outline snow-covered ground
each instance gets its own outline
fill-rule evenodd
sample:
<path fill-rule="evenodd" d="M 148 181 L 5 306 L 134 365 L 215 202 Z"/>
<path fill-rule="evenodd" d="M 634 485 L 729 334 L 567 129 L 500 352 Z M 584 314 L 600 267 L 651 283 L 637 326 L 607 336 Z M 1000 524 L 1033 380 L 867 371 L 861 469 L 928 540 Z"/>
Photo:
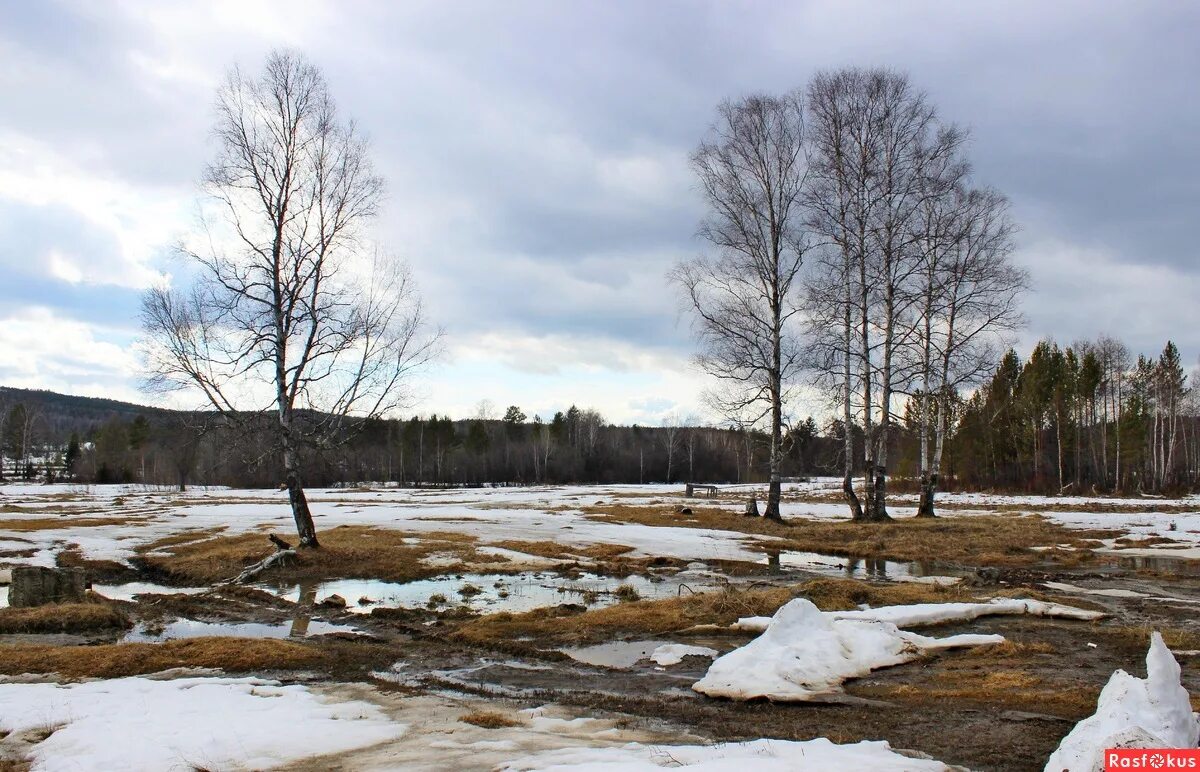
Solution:
<path fill-rule="evenodd" d="M 634 505 L 662 502 L 664 495 L 680 493 L 679 485 L 665 486 L 576 486 L 447 490 L 353 489 L 318 489 L 307 492 L 318 529 L 340 525 L 366 525 L 418 533 L 450 530 L 473 535 L 484 541 L 551 539 L 565 545 L 621 544 L 633 547 L 636 554 L 675 557 L 692 560 L 760 560 L 764 554 L 757 546 L 770 538 L 722 530 L 679 527 L 658 527 L 588 519 L 579 507 L 617 502 Z M 127 561 L 138 547 L 186 530 L 222 529 L 231 535 L 270 527 L 285 533 L 291 529 L 292 518 L 285 493 L 273 490 L 195 490 L 184 493 L 146 490 L 131 486 L 95 486 L 84 489 L 61 486 L 15 485 L 0 488 L 0 503 L 8 510 L 0 514 L 0 551 L 37 549 L 35 555 L 14 562 L 53 565 L 55 552 L 74 544 L 89 559 Z M 40 520 L 56 517 L 55 527 L 36 530 L 3 529 L 2 520 Z M 96 525 L 101 518 L 113 518 L 113 525 Z"/>
<path fill-rule="evenodd" d="M 326 701 L 306 686 L 281 684 L 256 678 L 182 678 L 170 680 L 133 677 L 75 684 L 33 683 L 0 683 L 0 730 L 13 734 L 30 731 L 42 734 L 52 730 L 48 737 L 32 746 L 33 769 L 48 772 L 84 770 L 128 770 L 132 772 L 177 769 L 268 769 L 308 757 L 338 753 L 395 739 L 406 731 L 406 725 L 392 721 L 376 706 L 364 701 Z"/>
<path fill-rule="evenodd" d="M 450 530 L 472 534 L 483 542 L 550 539 L 566 545 L 619 544 L 633 547 L 636 555 L 659 555 L 694 560 L 760 560 L 769 537 L 751 536 L 731 530 L 649 526 L 588 518 L 581 508 L 594 505 L 661 506 L 680 502 L 681 485 L 548 486 L 436 490 L 413 490 L 390 487 L 319 489 L 308 492 L 318 528 L 340 525 L 367 525 L 419 533 Z M 35 551 L 30 557 L 12 558 L 9 562 L 51 565 L 57 551 L 74 544 L 87 558 L 127 561 L 139 546 L 188 530 L 218 529 L 233 534 L 266 528 L 291 531 L 291 516 L 285 493 L 275 490 L 194 489 L 185 493 L 134 486 L 88 486 L 18 484 L 0 486 L 0 552 Z M 1200 559 L 1200 501 L 1194 498 L 1162 500 L 1120 500 L 1124 504 L 1145 504 L 1149 511 L 1126 514 L 1101 511 L 1113 499 L 969 494 L 943 494 L 938 501 L 957 506 L 943 513 L 955 517 L 994 513 L 997 507 L 1031 506 L 1049 519 L 1072 529 L 1111 528 L 1135 537 L 1157 536 L 1172 539 L 1176 544 L 1130 548 L 1111 542 L 1103 547 L 1119 555 Z M 807 496 L 831 493 L 836 480 L 785 484 L 784 518 L 845 519 L 846 505 L 836 501 L 796 501 Z M 722 486 L 723 498 L 695 503 L 740 512 L 744 496 L 763 493 L 762 486 Z M 915 496 L 897 494 L 890 509 L 896 518 L 915 515 Z M 39 529 L 3 528 L 4 521 L 41 520 Z M 1053 510 L 1056 505 L 1085 506 L 1095 503 L 1098 512 Z M 1196 508 L 1196 512 L 1155 512 L 1156 508 Z"/>

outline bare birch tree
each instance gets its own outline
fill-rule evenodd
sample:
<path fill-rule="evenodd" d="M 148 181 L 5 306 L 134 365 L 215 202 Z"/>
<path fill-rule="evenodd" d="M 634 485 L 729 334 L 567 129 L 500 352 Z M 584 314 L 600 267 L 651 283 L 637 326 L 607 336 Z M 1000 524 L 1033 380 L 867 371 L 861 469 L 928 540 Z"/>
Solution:
<path fill-rule="evenodd" d="M 694 328 L 703 350 L 696 360 L 702 369 L 722 382 L 718 397 L 709 401 L 730 417 L 752 413 L 754 425 L 765 423 L 769 441 L 769 489 L 765 517 L 780 520 L 783 411 L 802 363 L 797 329 L 802 303 L 801 271 L 808 244 L 802 208 L 808 170 L 804 139 L 803 94 L 794 91 L 778 97 L 758 95 L 719 105 L 717 120 L 691 159 L 710 212 L 699 231 L 715 252 L 680 263 L 672 274 L 694 316 Z"/>
<path fill-rule="evenodd" d="M 202 233 L 180 247 L 196 277 L 189 290 L 153 289 L 143 299 L 142 320 L 148 358 L 148 389 L 192 389 L 231 423 L 260 428 L 262 415 L 269 412 L 297 531 L 303 546 L 319 546 L 300 475 L 302 448 L 343 438 L 362 420 L 384 414 L 406 401 L 405 379 L 435 353 L 438 336 L 426 328 L 422 306 L 407 267 L 368 245 L 366 226 L 378 211 L 384 182 L 372 169 L 366 144 L 353 123 L 340 119 L 322 73 L 297 53 L 271 53 L 261 74 L 252 77 L 234 68 L 217 94 L 215 135 L 219 149 L 203 180 L 216 216 L 205 216 Z"/>
<path fill-rule="evenodd" d="M 873 521 L 890 519 L 886 509 L 887 462 L 895 400 L 907 390 L 916 370 L 911 356 L 921 261 L 913 227 L 931 190 L 930 178 L 956 173 L 956 158 L 966 135 L 954 127 L 943 124 L 925 95 L 912 87 L 906 75 L 889 70 L 852 68 L 816 75 L 808 87 L 807 100 L 812 146 L 813 183 L 807 201 L 810 225 L 831 253 L 823 258 L 824 275 L 815 280 L 826 289 L 823 318 L 838 323 L 840 339 L 829 338 L 817 362 L 829 378 L 841 378 L 844 422 L 856 417 L 864 432 L 864 501 L 859 501 L 846 475 L 844 491 L 854 519 Z M 847 458 L 851 449 L 847 431 Z"/>
<path fill-rule="evenodd" d="M 953 403 L 959 390 L 975 384 L 992 371 L 1005 342 L 1004 336 L 1024 322 L 1018 307 L 1019 294 L 1027 284 L 1027 275 L 1011 263 L 1014 226 L 1008 214 L 1008 201 L 991 190 L 967 190 L 957 184 L 926 199 L 917 237 L 922 256 L 921 291 L 915 342 L 919 365 L 918 387 L 911 393 L 919 420 L 921 493 L 917 516 L 932 516 L 947 435 L 951 427 Z"/>

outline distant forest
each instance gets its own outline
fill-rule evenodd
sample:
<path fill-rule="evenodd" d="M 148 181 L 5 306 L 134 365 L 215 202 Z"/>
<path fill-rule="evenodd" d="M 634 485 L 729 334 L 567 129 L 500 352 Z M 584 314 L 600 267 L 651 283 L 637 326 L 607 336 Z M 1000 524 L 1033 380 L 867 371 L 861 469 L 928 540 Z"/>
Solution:
<path fill-rule="evenodd" d="M 1106 338 L 1065 347 L 1043 340 L 1024 362 L 1011 350 L 980 388 L 957 396 L 943 482 L 947 489 L 1082 493 L 1165 493 L 1196 489 L 1200 463 L 1200 395 L 1190 388 L 1176 347 L 1169 342 L 1158 356 L 1132 358 L 1121 342 Z M 690 425 L 615 426 L 594 410 L 573 407 L 545 421 L 511 405 L 502 417 L 458 419 L 437 415 L 400 420 L 377 419 L 346 425 L 339 441 L 306 451 L 303 471 L 307 484 L 323 486 L 376 480 L 427 486 L 500 484 L 688 482 L 722 483 L 767 481 L 767 435 L 743 428 Z M 115 401 L 0 387 L 0 431 L 5 479 L 57 479 L 83 483 L 138 482 L 154 485 L 223 485 L 255 487 L 279 485 L 283 472 L 273 452 L 270 417 L 246 417 L 262 425 L 250 431 L 214 414 L 171 411 Z M 833 420 L 821 425 L 811 417 L 794 423 L 786 433 L 784 471 L 787 476 L 840 475 L 844 454 L 843 422 Z M 919 475 L 919 400 L 906 400 L 892 449 L 899 489 Z M 862 433 L 853 427 L 855 452 L 862 450 Z"/>

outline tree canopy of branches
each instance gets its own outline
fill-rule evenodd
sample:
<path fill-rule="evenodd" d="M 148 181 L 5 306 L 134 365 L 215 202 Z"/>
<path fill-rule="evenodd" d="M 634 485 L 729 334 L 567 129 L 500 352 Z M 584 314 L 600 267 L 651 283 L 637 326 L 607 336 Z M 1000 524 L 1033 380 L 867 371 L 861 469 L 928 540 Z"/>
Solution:
<path fill-rule="evenodd" d="M 144 295 L 142 317 L 149 371 L 148 389 L 191 389 L 232 423 L 269 411 L 275 416 L 273 450 L 280 458 L 301 544 L 316 548 L 318 541 L 300 477 L 300 451 L 345 437 L 348 429 L 404 403 L 406 378 L 436 353 L 438 335 L 427 328 L 420 300 L 406 266 L 373 248 L 365 228 L 378 211 L 384 183 L 371 167 L 367 144 L 352 122 L 341 120 L 322 73 L 300 55 L 276 51 L 256 77 L 234 68 L 217 94 L 215 134 L 219 150 L 203 178 L 209 201 L 201 232 L 180 247 L 196 279 L 189 289 L 156 288 Z"/>
<path fill-rule="evenodd" d="M 942 120 L 926 95 L 913 87 L 906 75 L 885 69 L 850 68 L 816 75 L 807 90 L 812 181 L 806 201 L 810 228 L 822 238 L 809 284 L 812 357 L 818 380 L 836 394 L 843 427 L 858 425 L 863 435 L 863 501 L 853 491 L 852 431 L 844 431 L 843 489 L 854 520 L 887 520 L 886 499 L 889 451 L 898 399 L 915 399 L 922 435 L 922 513 L 931 515 L 948 422 L 947 401 L 956 389 L 977 381 L 994 359 L 996 338 L 1020 323 L 1016 300 L 1025 276 L 1010 263 L 1012 225 L 1002 195 L 970 188 L 964 131 Z"/>
<path fill-rule="evenodd" d="M 801 306 L 802 267 L 807 247 L 802 204 L 808 171 L 805 148 L 802 93 L 794 92 L 779 97 L 759 95 L 719 105 L 716 122 L 691 159 L 708 207 L 708 213 L 699 233 L 713 248 L 712 253 L 681 262 L 672 274 L 694 316 L 694 327 L 701 346 L 697 364 L 722 384 L 710 396 L 710 403 L 718 412 L 750 427 L 765 423 L 769 441 L 770 482 L 765 517 L 779 519 L 780 481 L 784 410 L 802 363 L 802 350 L 796 329 Z"/>

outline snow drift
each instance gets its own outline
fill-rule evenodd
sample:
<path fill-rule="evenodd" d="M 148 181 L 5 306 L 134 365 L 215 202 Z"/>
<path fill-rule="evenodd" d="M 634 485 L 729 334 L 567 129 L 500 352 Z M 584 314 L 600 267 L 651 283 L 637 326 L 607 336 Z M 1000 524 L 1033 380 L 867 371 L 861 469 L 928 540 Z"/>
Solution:
<path fill-rule="evenodd" d="M 1180 680 L 1180 666 L 1158 632 L 1153 632 L 1146 659 L 1147 675 L 1145 679 L 1136 678 L 1123 670 L 1115 671 L 1099 696 L 1095 714 L 1079 722 L 1063 740 L 1047 762 L 1044 772 L 1101 772 L 1104 768 L 1103 751 L 1107 748 L 1194 748 L 1200 740 L 1200 725 L 1192 711 L 1188 694 Z"/>
<path fill-rule="evenodd" d="M 759 638 L 717 659 L 703 678 L 693 685 L 693 689 L 709 696 L 742 699 L 765 697 L 774 701 L 803 701 L 839 691 L 845 680 L 865 675 L 875 669 L 908 662 L 927 650 L 1000 643 L 1005 639 L 998 635 L 957 635 L 938 639 L 900 630 L 894 623 L 870 619 L 844 619 L 822 612 L 807 599 L 797 598 L 780 608 Z"/>
<path fill-rule="evenodd" d="M 33 747 L 33 770 L 51 772 L 90 769 L 141 771 L 200 768 L 223 769 L 269 769 L 308 757 L 356 749 L 393 739 L 405 733 L 406 725 L 392 722 L 377 706 L 361 701 L 325 702 L 307 687 L 254 678 L 183 678 L 170 680 L 131 677 L 66 685 L 50 683 L 0 683 L 0 731 L 14 732 L 51 727 L 56 731 Z"/>
<path fill-rule="evenodd" d="M 1029 599 L 996 598 L 986 602 L 966 602 L 888 606 L 847 611 L 827 612 L 837 619 L 888 622 L 903 627 L 940 624 L 953 621 L 967 621 L 985 616 L 1010 615 L 1029 615 L 1064 618 L 1091 621 L 1106 616 L 1103 612 L 1087 610 L 1065 605 Z M 761 632 L 771 624 L 772 617 L 746 617 L 733 624 L 734 629 L 752 632 Z"/>
<path fill-rule="evenodd" d="M 658 772 L 665 767 L 686 769 L 692 772 L 727 772 L 731 770 L 752 769 L 758 772 L 797 772 L 807 770 L 822 772 L 838 769 L 883 772 L 946 772 L 949 768 L 944 764 L 934 760 L 905 756 L 892 751 L 887 741 L 869 741 L 840 745 L 823 738 L 806 741 L 757 740 L 708 746 L 658 746 L 632 743 L 619 747 L 578 747 L 543 752 L 509 762 L 498 767 L 506 772 L 528 772 L 532 770 L 543 772 Z"/>

